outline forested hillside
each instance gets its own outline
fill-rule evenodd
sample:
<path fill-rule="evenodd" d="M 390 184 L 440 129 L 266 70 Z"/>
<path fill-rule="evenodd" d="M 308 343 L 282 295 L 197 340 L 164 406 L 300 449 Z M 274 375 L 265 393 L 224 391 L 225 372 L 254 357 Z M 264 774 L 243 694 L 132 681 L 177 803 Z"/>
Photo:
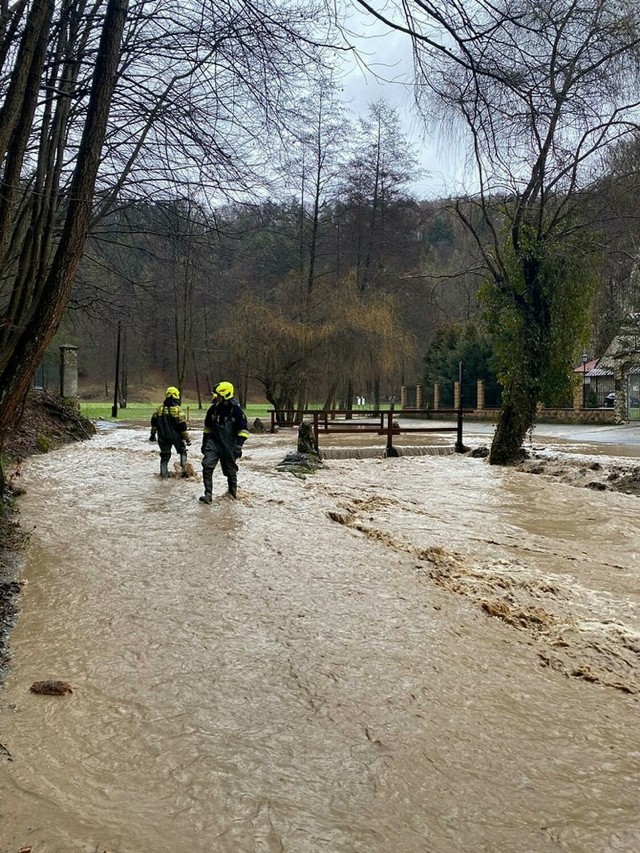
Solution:
<path fill-rule="evenodd" d="M 482 282 L 474 246 L 457 210 L 465 200 L 417 200 L 410 191 L 414 157 L 400 130 L 397 115 L 383 103 L 374 105 L 348 147 L 328 151 L 323 162 L 298 173 L 299 192 L 295 196 L 292 160 L 280 184 L 292 190 L 286 199 L 228 205 L 210 209 L 190 198 L 169 198 L 153 202 L 125 201 L 91 232 L 65 320 L 57 340 L 79 345 L 82 396 L 111 398 L 113 387 L 117 326 L 122 332 L 122 396 L 135 398 L 171 380 L 204 397 L 216 377 L 229 374 L 242 384 L 242 395 L 267 396 L 277 405 L 295 405 L 311 394 L 316 401 L 348 405 L 357 394 L 372 400 L 398 394 L 401 383 L 453 381 L 459 357 L 469 366 L 468 385 L 481 375 L 488 380 L 492 404 L 499 403 L 485 304 L 477 292 Z M 604 350 L 625 312 L 637 306 L 638 279 L 634 270 L 638 221 L 639 146 L 631 143 L 616 149 L 590 200 L 594 256 L 601 263 L 601 287 L 593 307 L 590 344 L 595 355 Z"/>
<path fill-rule="evenodd" d="M 396 112 L 382 102 L 372 105 L 368 118 L 354 125 L 341 114 L 339 128 L 317 127 L 317 134 L 291 141 L 285 161 L 274 169 L 273 198 L 208 208 L 200 193 L 145 202 L 126 199 L 91 232 L 59 339 L 79 345 L 82 393 L 104 397 L 113 381 L 117 323 L 121 323 L 125 398 L 170 380 L 195 393 L 198 386 L 206 392 L 215 378 L 226 374 L 278 405 L 294 405 L 308 398 L 347 405 L 355 394 L 377 399 L 398 393 L 400 384 L 420 379 L 425 348 L 440 323 L 453 319 L 465 322 L 476 315 L 478 281 L 464 228 L 448 202 L 419 201 L 409 192 L 416 168 L 415 154 L 403 135 Z"/>

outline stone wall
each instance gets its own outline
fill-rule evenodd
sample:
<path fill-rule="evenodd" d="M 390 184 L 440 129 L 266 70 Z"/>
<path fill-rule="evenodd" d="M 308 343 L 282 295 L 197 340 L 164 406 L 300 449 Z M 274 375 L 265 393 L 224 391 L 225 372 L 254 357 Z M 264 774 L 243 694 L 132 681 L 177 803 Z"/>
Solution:
<path fill-rule="evenodd" d="M 565 409 L 541 409 L 536 416 L 536 423 L 564 423 L 587 424 L 617 424 L 615 411 L 610 408 L 605 409 L 587 409 L 583 410 Z M 464 410 L 464 421 L 482 421 L 494 422 L 498 420 L 499 409 L 488 408 L 483 410 Z M 455 410 L 426 410 L 421 413 L 416 411 L 415 416 L 429 419 L 444 420 L 454 420 L 457 414 Z M 409 413 L 405 411 L 401 416 L 406 417 Z"/>
<path fill-rule="evenodd" d="M 591 424 L 613 424 L 621 422 L 614 408 L 582 408 L 582 386 L 576 392 L 573 408 L 539 409 L 536 419 L 537 422 Z M 439 384 L 435 383 L 433 389 L 433 407 L 421 409 L 418 405 L 415 410 L 403 410 L 404 417 L 415 411 L 415 416 L 430 419 L 448 420 L 455 419 L 457 415 L 456 407 L 459 405 L 460 395 L 459 383 L 454 382 L 455 409 L 440 409 L 440 391 Z M 477 380 L 477 407 L 472 410 L 464 406 L 464 419 L 474 421 L 496 421 L 500 410 L 496 408 L 485 408 L 485 389 L 483 380 Z M 417 399 L 424 400 L 422 386 L 415 386 Z M 407 400 L 406 386 L 402 387 L 401 402 Z"/>

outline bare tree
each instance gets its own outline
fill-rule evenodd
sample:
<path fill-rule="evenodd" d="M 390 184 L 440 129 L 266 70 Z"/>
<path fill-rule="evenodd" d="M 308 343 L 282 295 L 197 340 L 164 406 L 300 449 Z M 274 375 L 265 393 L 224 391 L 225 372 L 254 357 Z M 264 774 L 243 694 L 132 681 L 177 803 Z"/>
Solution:
<path fill-rule="evenodd" d="M 19 0 L 12 8 L 5 4 L 0 13 L 0 185 L 0 439 L 15 422 L 36 366 L 59 325 L 90 226 L 123 198 L 166 196 L 173 181 L 192 187 L 208 203 L 251 188 L 268 157 L 263 141 L 265 129 L 279 121 L 287 98 L 320 62 L 324 48 L 312 34 L 319 31 L 320 14 L 315 0 L 262 0 L 182 3 L 177 0 L 96 0 L 92 5 L 83 0 L 34 0 L 30 5 Z"/>
<path fill-rule="evenodd" d="M 364 291 L 375 285 L 383 285 L 387 264 L 393 252 L 406 250 L 406 237 L 416 228 L 408 224 L 409 211 L 415 205 L 407 189 L 409 182 L 419 176 L 416 153 L 403 132 L 397 111 L 382 99 L 369 106 L 367 117 L 360 120 L 349 150 L 349 159 L 341 182 L 340 203 L 341 228 L 352 249 L 350 255 L 360 289 Z"/>
<path fill-rule="evenodd" d="M 0 137 L 4 138 L 2 186 L 4 203 L 0 215 L 0 233 L 4 234 L 1 257 L 3 279 L 3 315 L 0 328 L 0 439 L 15 422 L 36 367 L 59 324 L 80 258 L 91 219 L 92 200 L 117 72 L 122 37 L 128 9 L 127 0 L 108 0 L 102 16 L 91 10 L 84 35 L 78 34 L 77 10 L 64 3 L 56 27 L 52 26 L 53 4 L 34 3 L 23 29 L 15 31 L 16 44 L 5 56 L 8 83 L 0 123 Z M 79 137 L 60 236 L 54 241 L 54 223 L 59 202 L 58 188 L 63 165 L 64 140 L 70 123 L 70 90 L 78 80 L 78 42 L 86 45 L 92 38 L 96 40 L 92 75 L 85 81 L 90 87 L 83 128 Z M 45 103 L 38 112 L 37 103 L 41 77 L 45 77 Z M 58 60 L 46 66 L 47 50 L 53 32 L 52 46 Z M 41 136 L 34 141 L 31 124 L 39 120 Z M 24 165 L 29 166 L 27 185 L 19 179 Z M 22 80 L 22 62 L 29 66 L 28 79 Z M 19 203 L 28 193 L 31 204 Z M 9 282 L 8 299 L 4 299 L 7 278 Z M 48 12 L 39 14 L 39 6 L 45 5 Z"/>
<path fill-rule="evenodd" d="M 589 300 L 597 282 L 597 265 L 584 204 L 609 146 L 634 131 L 640 95 L 638 71 L 640 10 L 631 0 L 612 3 L 601 0 L 544 0 L 532 4 L 529 0 L 477 0 L 471 4 L 457 0 L 406 0 L 380 11 L 366 0 L 356 1 L 392 29 L 404 32 L 413 40 L 419 102 L 425 114 L 446 115 L 468 143 L 476 169 L 478 190 L 459 208 L 462 218 L 473 233 L 487 278 L 494 325 L 503 333 L 499 342 L 505 395 L 489 459 L 494 463 L 509 463 L 520 457 L 523 438 L 533 423 L 538 401 L 566 392 L 573 357 L 584 342 Z M 466 213 L 469 204 L 477 205 L 490 239 L 484 238 Z"/>
<path fill-rule="evenodd" d="M 350 123 L 345 116 L 345 108 L 337 96 L 335 85 L 330 78 L 322 78 L 317 83 L 311 95 L 303 99 L 299 107 L 299 113 L 289 130 L 293 145 L 285 145 L 282 170 L 285 178 L 285 187 L 291 189 L 299 200 L 299 233 L 301 294 L 311 298 L 317 274 L 327 274 L 327 269 L 319 270 L 320 227 L 322 218 L 327 212 L 334 197 L 339 177 L 349 150 Z"/>

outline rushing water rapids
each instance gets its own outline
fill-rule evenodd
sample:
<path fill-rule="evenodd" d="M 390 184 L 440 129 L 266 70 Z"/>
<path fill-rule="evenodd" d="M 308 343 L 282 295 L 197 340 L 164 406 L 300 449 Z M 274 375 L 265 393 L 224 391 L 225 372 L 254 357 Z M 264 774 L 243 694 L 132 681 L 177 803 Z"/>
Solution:
<path fill-rule="evenodd" d="M 460 456 L 328 461 L 314 476 L 302 479 L 274 470 L 294 441 L 292 435 L 250 437 L 239 475 L 239 502 L 226 500 L 219 470 L 213 476 L 220 495 L 210 507 L 199 504 L 200 480 L 158 478 L 157 450 L 146 442 L 146 430 L 125 427 L 29 461 L 24 472 L 20 523 L 33 531 L 24 569 L 20 619 L 11 637 L 12 666 L 0 697 L 1 741 L 10 755 L 0 754 L 0 852 L 32 847 L 33 853 L 270 853 L 444 853 L 474 851 L 640 851 L 640 545 L 638 497 L 576 488 Z M 30 683 L 49 677 L 71 682 L 73 695 L 55 698 L 31 694 Z"/>

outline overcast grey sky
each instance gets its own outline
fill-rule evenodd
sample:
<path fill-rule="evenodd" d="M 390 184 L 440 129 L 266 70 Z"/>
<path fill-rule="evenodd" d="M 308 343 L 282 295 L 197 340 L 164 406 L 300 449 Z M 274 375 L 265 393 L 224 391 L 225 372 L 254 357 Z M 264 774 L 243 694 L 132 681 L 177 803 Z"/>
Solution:
<path fill-rule="evenodd" d="M 342 81 L 343 98 L 352 113 L 357 116 L 366 116 L 369 105 L 382 97 L 398 111 L 408 138 L 417 149 L 422 167 L 430 173 L 414 185 L 414 192 L 420 197 L 437 197 L 459 194 L 470 181 L 470 176 L 465 176 L 463 151 L 437 129 L 428 133 L 416 109 L 413 98 L 413 68 L 410 38 L 404 34 L 387 30 L 382 24 L 354 9 L 348 22 L 347 39 L 356 46 L 360 59 L 350 61 Z"/>

